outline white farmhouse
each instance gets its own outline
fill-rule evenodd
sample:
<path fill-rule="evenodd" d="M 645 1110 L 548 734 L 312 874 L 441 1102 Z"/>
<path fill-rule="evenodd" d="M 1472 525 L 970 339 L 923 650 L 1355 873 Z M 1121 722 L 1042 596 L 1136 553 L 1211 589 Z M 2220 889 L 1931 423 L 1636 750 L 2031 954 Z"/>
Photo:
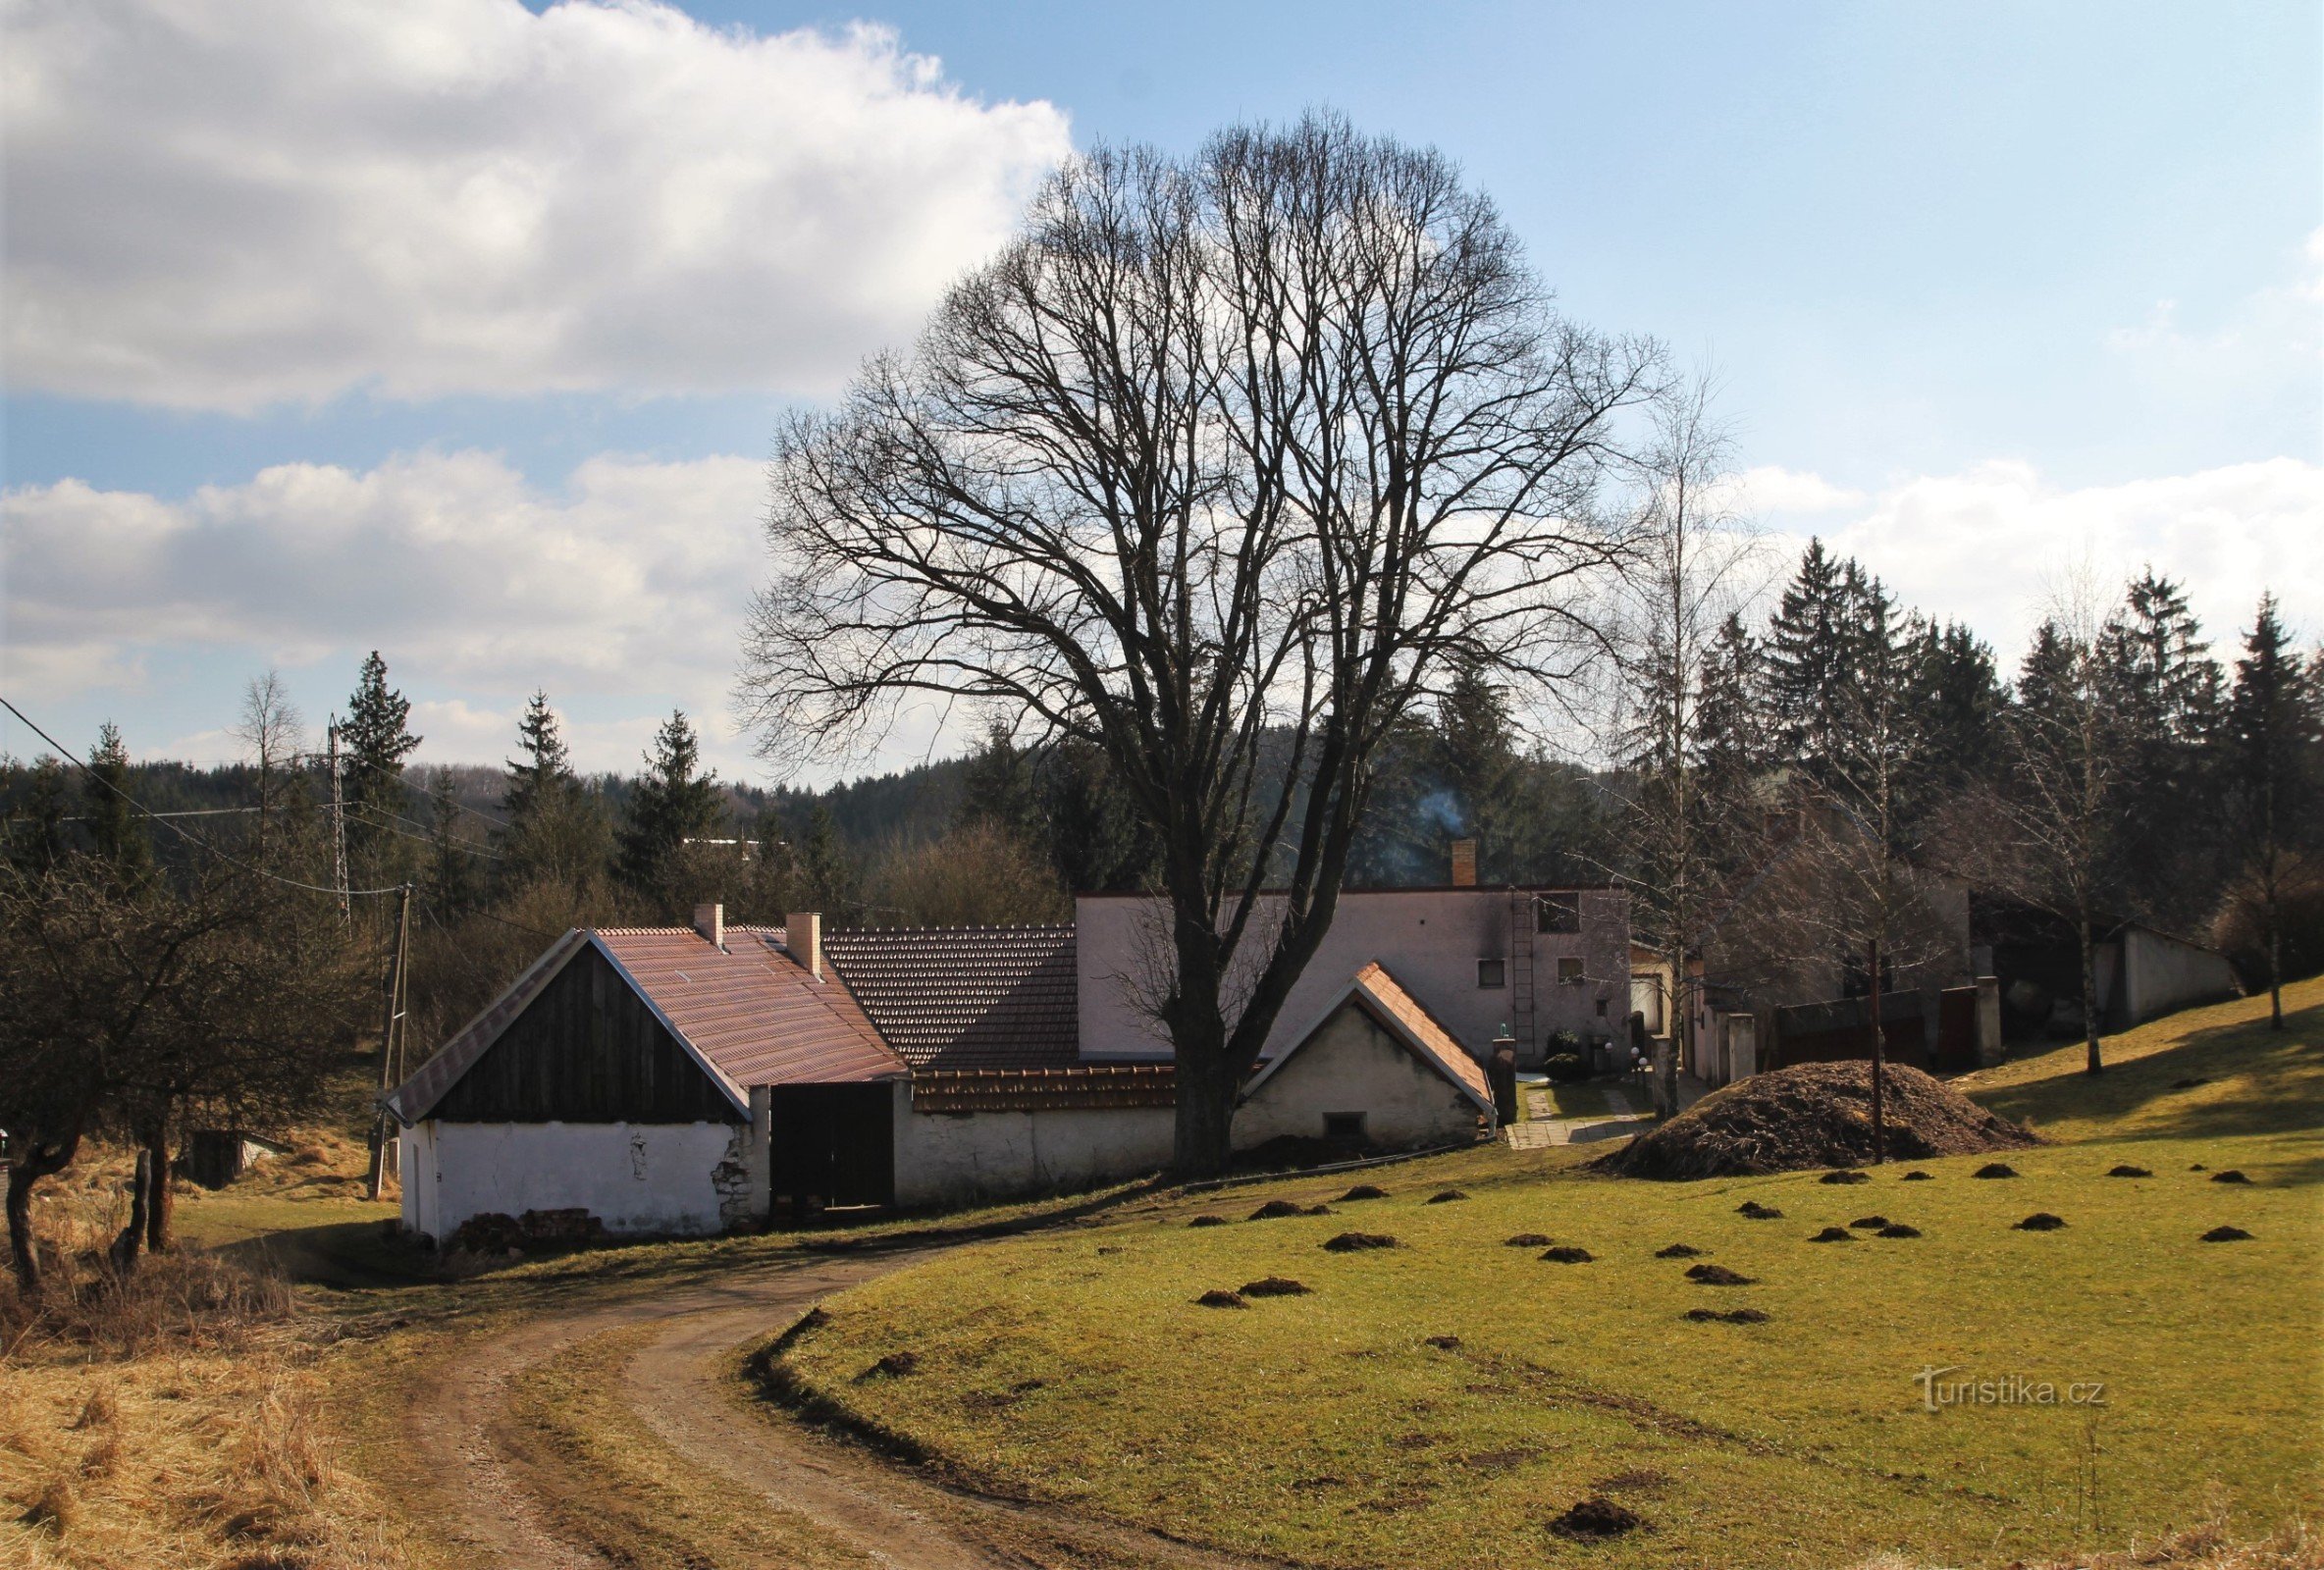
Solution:
<path fill-rule="evenodd" d="M 938 1205 L 1080 1187 L 1158 1170 L 1170 1155 L 1176 1092 L 1169 1046 L 1138 1006 L 1156 901 L 1084 896 L 1070 927 L 824 930 L 819 915 L 793 915 L 783 928 L 725 926 L 718 907 L 703 907 L 693 927 L 570 931 L 387 1100 L 401 1126 L 404 1225 L 443 1240 L 475 1215 L 585 1211 L 610 1234 L 703 1233 L 761 1226 L 785 1206 Z M 1243 1092 L 1234 1126 L 1237 1148 L 1389 1150 L 1441 1146 L 1490 1135 L 1496 1115 L 1483 1065 L 1499 1042 L 1537 1063 L 1558 1031 L 1604 1039 L 1628 1002 L 1627 907 L 1612 890 L 1458 888 L 1344 892 L 1332 931 L 1294 992 Z"/>

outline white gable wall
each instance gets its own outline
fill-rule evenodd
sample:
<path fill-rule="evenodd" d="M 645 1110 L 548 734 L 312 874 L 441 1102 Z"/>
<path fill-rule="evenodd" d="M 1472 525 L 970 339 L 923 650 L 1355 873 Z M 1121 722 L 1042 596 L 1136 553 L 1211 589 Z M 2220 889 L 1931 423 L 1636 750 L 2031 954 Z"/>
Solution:
<path fill-rule="evenodd" d="M 1384 1149 L 1418 1148 L 1475 1137 L 1480 1113 L 1476 1104 L 1353 1002 L 1344 1005 L 1246 1099 L 1235 1116 L 1232 1132 L 1237 1149 L 1250 1149 L 1278 1136 L 1323 1138 L 1326 1114 L 1362 1113 L 1365 1142 Z"/>
<path fill-rule="evenodd" d="M 715 1174 L 747 1137 L 747 1126 L 724 1124 L 468 1124 L 424 1120 L 401 1134 L 402 1216 L 405 1227 L 446 1243 L 470 1216 L 495 1212 L 518 1218 L 527 1210 L 587 1209 L 613 1235 L 715 1234 L 725 1227 Z"/>
<path fill-rule="evenodd" d="M 2192 1004 L 2235 996 L 2241 988 L 2232 966 L 2224 955 L 2133 925 L 2122 932 L 2123 953 L 2121 1001 L 2126 1024 L 2136 1024 Z"/>

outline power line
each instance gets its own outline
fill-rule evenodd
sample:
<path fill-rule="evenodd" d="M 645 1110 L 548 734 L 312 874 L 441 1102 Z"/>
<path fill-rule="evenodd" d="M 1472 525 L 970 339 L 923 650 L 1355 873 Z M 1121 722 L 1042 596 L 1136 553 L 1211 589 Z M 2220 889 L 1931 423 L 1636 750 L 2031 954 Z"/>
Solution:
<path fill-rule="evenodd" d="M 0 705 L 76 767 L 145 816 L 202 851 L 251 874 L 300 890 L 340 897 L 377 897 L 399 893 L 402 885 L 373 889 L 349 890 L 308 883 L 259 868 L 216 847 L 193 832 L 153 811 L 59 743 L 5 697 L 0 697 Z"/>

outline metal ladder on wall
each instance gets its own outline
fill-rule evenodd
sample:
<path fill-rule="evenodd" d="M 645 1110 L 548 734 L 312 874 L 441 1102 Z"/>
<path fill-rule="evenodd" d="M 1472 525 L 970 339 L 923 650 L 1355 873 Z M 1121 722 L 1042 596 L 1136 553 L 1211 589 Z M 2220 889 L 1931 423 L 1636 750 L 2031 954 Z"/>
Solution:
<path fill-rule="evenodd" d="M 1535 956 L 1537 928 L 1536 896 L 1532 891 L 1512 887 L 1509 891 L 1509 949 L 1510 1033 L 1515 1038 L 1519 1064 L 1530 1064 L 1536 1046 L 1535 992 Z"/>

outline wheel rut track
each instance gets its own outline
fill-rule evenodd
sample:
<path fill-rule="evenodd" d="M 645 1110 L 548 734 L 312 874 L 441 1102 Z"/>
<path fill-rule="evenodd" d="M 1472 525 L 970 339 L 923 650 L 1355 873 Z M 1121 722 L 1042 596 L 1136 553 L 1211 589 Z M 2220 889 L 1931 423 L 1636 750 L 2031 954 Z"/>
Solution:
<path fill-rule="evenodd" d="M 507 1420 L 509 1385 L 525 1371 L 591 1337 L 650 1324 L 657 1327 L 624 1367 L 618 1395 L 631 1414 L 688 1461 L 734 1492 L 801 1517 L 830 1540 L 890 1570 L 1109 1570 L 1152 1566 L 1176 1570 L 1280 1570 L 1279 1563 L 1221 1554 L 1052 1507 L 963 1492 L 748 1400 L 733 1373 L 736 1348 L 783 1326 L 824 1296 L 933 1256 L 932 1246 L 750 1268 L 718 1282 L 613 1300 L 589 1298 L 456 1344 L 403 1391 L 402 1427 L 421 1483 L 415 1505 L 496 1565 L 517 1570 L 606 1570 L 627 1559 L 586 1536 L 588 1479 L 536 1455 Z"/>

